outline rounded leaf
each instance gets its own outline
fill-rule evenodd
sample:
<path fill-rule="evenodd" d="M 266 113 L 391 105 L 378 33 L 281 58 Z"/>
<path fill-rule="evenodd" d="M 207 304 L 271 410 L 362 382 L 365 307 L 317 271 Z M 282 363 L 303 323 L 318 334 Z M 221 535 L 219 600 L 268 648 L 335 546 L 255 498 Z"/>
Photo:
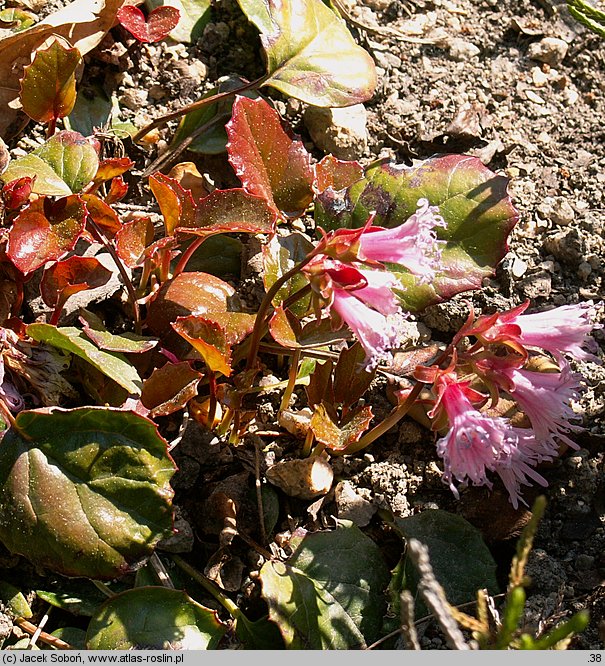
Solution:
<path fill-rule="evenodd" d="M 165 444 L 152 421 L 137 414 L 117 409 L 85 407 L 71 410 L 58 409 L 23 411 L 17 415 L 15 425 L 4 436 L 0 450 L 0 538 L 9 550 L 23 555 L 36 564 L 66 576 L 82 576 L 94 579 L 110 579 L 122 576 L 139 568 L 151 554 L 157 542 L 170 533 L 172 525 L 172 491 L 169 481 L 176 469 Z"/>
<path fill-rule="evenodd" d="M 162 587 L 148 586 L 131 589 L 115 596 L 102 605 L 92 618 L 87 631 L 86 646 L 88 650 L 203 650 L 216 648 L 227 628 L 218 620 L 216 612 L 197 603 L 183 591 Z"/>

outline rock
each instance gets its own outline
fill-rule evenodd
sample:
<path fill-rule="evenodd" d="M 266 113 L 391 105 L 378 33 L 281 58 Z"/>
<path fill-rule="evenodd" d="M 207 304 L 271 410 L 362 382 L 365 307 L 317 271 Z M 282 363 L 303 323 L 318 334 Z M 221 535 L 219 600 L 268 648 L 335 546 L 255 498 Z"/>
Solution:
<path fill-rule="evenodd" d="M 561 39 L 552 37 L 546 37 L 538 42 L 533 43 L 529 46 L 528 53 L 528 57 L 533 60 L 546 63 L 551 66 L 556 66 L 560 64 L 566 56 L 568 48 L 567 42 Z"/>
<path fill-rule="evenodd" d="M 583 260 L 584 252 L 584 244 L 582 239 L 578 230 L 574 228 L 569 228 L 545 239 L 543 246 L 546 252 L 553 255 L 556 260 L 569 264 L 578 264 Z"/>
<path fill-rule="evenodd" d="M 553 223 L 562 226 L 566 226 L 573 222 L 575 215 L 575 211 L 566 199 L 562 197 L 558 197 L 552 202 L 549 218 Z"/>
<path fill-rule="evenodd" d="M 355 488 L 351 482 L 347 481 L 340 481 L 335 488 L 335 499 L 337 506 L 338 514 L 338 518 L 351 521 L 359 527 L 363 527 L 368 525 L 377 508 L 373 503 L 366 499 L 356 492 Z"/>
<path fill-rule="evenodd" d="M 330 108 L 308 107 L 304 113 L 304 121 L 312 139 L 317 147 L 327 153 L 331 153 L 340 159 L 349 160 L 358 159 L 368 148 L 367 112 L 362 103 L 345 108 Z"/>
<path fill-rule="evenodd" d="M 119 98 L 120 103 L 130 109 L 135 111 L 147 105 L 148 97 L 148 91 L 141 88 L 133 88 L 125 91 Z"/>
<path fill-rule="evenodd" d="M 474 44 L 460 38 L 454 38 L 449 40 L 447 44 L 450 56 L 453 60 L 461 62 L 469 60 L 480 53 L 480 48 Z"/>
<path fill-rule="evenodd" d="M 578 267 L 577 272 L 578 276 L 582 281 L 586 281 L 592 272 L 592 268 L 589 262 L 581 262 Z"/>
<path fill-rule="evenodd" d="M 550 274 L 545 271 L 540 271 L 525 278 L 519 282 L 519 288 L 525 297 L 532 299 L 539 298 L 546 298 L 551 294 L 552 288 L 551 278 Z"/>
<path fill-rule="evenodd" d="M 325 457 L 316 456 L 311 458 L 280 461 L 266 471 L 268 481 L 282 490 L 286 495 L 306 500 L 312 499 L 328 493 L 332 485 L 334 474 L 332 468 Z"/>
<path fill-rule="evenodd" d="M 529 589 L 538 590 L 543 593 L 557 592 L 562 585 L 566 583 L 567 577 L 564 567 L 555 559 L 549 555 L 542 549 L 535 548 L 529 554 L 525 572 L 530 579 Z"/>

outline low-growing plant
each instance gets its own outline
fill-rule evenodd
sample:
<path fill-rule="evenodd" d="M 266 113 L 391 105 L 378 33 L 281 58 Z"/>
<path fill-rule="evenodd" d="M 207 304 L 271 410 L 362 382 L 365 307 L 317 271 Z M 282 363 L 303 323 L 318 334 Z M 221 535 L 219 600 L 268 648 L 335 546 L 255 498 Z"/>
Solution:
<path fill-rule="evenodd" d="M 382 636 L 389 574 L 374 542 L 349 523 L 327 533 L 293 535 L 286 563 L 259 546 L 267 560 L 258 575 L 269 616 L 253 622 L 225 594 L 181 558 L 171 558 L 185 575 L 184 590 L 194 581 L 219 600 L 231 618 L 226 621 L 179 590 L 156 586 L 163 566 L 155 551 L 158 542 L 172 533 L 172 477 L 176 469 L 162 432 L 166 419 L 188 415 L 225 445 L 246 445 L 259 430 L 256 402 L 270 357 L 290 360 L 279 416 L 288 411 L 295 386 L 304 385 L 308 406 L 298 447 L 299 457 L 355 455 L 411 414 L 435 432 L 444 481 L 458 497 L 458 487 L 502 481 L 515 508 L 523 501 L 523 486 L 546 483 L 536 466 L 559 455 L 561 444 L 575 449 L 572 402 L 582 386 L 568 359 L 596 359 L 590 344 L 597 308 L 591 301 L 531 314 L 529 301 L 511 310 L 470 316 L 457 334 L 443 347 L 412 347 L 401 332 L 409 318 L 427 307 L 480 288 L 503 258 L 518 215 L 507 191 L 508 181 L 468 155 L 438 155 L 410 166 L 379 162 L 366 167 L 328 155 L 317 162 L 259 90 L 266 85 L 314 105 L 344 106 L 369 100 L 377 83 L 371 58 L 353 40 L 341 19 L 319 0 L 270 4 L 239 0 L 241 8 L 260 32 L 268 69 L 263 79 L 215 93 L 134 133 L 135 142 L 166 121 L 187 114 L 176 133 L 183 142 L 221 127 L 227 158 L 241 186 L 195 193 L 181 171 L 150 174 L 146 182 L 161 211 L 161 228 L 145 214 L 123 216 L 117 204 L 127 198 L 133 158 L 108 153 L 107 131 L 86 136 L 72 129 L 56 129 L 74 110 L 79 49 L 59 38 L 37 50 L 21 79 L 20 101 L 29 118 L 46 125 L 47 141 L 28 154 L 9 161 L 2 175 L 2 376 L 0 410 L 6 426 L 0 453 L 0 538 L 8 549 L 57 574 L 96 581 L 81 600 L 90 603 L 92 618 L 81 644 L 91 649 L 143 646 L 215 648 L 229 630 L 247 647 L 349 648 L 366 646 Z M 189 269 L 197 262 L 210 261 L 217 250 L 239 254 L 245 236 L 261 241 L 263 296 L 257 306 L 216 272 Z M 107 311 L 83 309 L 69 319 L 65 307 L 76 293 L 103 287 L 114 279 L 126 292 L 120 328 Z M 146 19 L 138 8 L 121 9 L 120 22 L 140 41 L 154 41 L 174 27 L 174 13 L 156 9 Z M 382 375 L 396 382 L 396 407 L 380 421 L 365 399 L 375 377 Z M 32 320 L 25 308 L 25 289 L 37 285 L 49 313 L 47 321 Z M 349 543 L 355 554 L 347 566 L 320 577 L 334 550 L 345 551 Z M 296 610 L 316 603 L 318 631 Z M 53 605 L 69 608 L 57 592 L 39 591 L 39 596 Z M 472 591 L 485 586 L 485 571 L 471 577 Z M 20 599 L 16 612 L 23 627 L 28 620 Z M 400 521 L 403 535 L 419 526 Z M 301 219 L 310 233 L 294 229 Z M 349 585 L 362 591 L 351 597 Z"/>

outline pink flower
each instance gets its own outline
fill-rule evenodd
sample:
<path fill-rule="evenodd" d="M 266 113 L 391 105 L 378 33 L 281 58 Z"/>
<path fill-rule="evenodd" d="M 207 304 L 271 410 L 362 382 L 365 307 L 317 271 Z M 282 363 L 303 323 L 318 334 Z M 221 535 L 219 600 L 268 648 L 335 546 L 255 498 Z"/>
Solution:
<path fill-rule="evenodd" d="M 509 493 L 511 504 L 517 509 L 519 502 L 525 503 L 520 494 L 520 487 L 533 481 L 545 486 L 548 482 L 532 467 L 548 457 L 537 440 L 532 430 L 513 427 L 508 419 L 501 417 L 490 417 L 476 409 L 467 395 L 473 398 L 478 395 L 465 384 L 449 380 L 447 384 L 441 391 L 435 408 L 429 416 L 434 415 L 435 410 L 444 409 L 449 425 L 449 434 L 437 441 L 437 452 L 444 462 L 443 480 L 448 484 L 455 496 L 460 497 L 453 478 L 462 483 L 471 482 L 476 485 L 486 485 L 491 488 L 492 484 L 487 477 L 487 472 L 494 472 L 499 475 Z"/>
<path fill-rule="evenodd" d="M 508 344 L 523 353 L 526 346 L 545 350 L 553 354 L 559 360 L 565 353 L 582 360 L 599 360 L 596 356 L 585 351 L 585 347 L 596 348 L 596 342 L 588 336 L 594 328 L 601 328 L 595 322 L 595 307 L 592 301 L 559 307 L 539 313 L 523 314 L 529 305 L 529 301 L 507 312 L 481 317 L 464 332 L 468 335 L 474 335 L 485 344 L 498 342 Z"/>
<path fill-rule="evenodd" d="M 511 367 L 501 369 L 502 373 L 508 377 L 509 383 L 507 390 L 530 421 L 537 440 L 541 447 L 536 453 L 537 461 L 551 459 L 557 455 L 559 447 L 555 437 L 564 442 L 572 448 L 579 449 L 578 445 L 565 434 L 580 430 L 579 426 L 572 424 L 568 421 L 577 417 L 571 406 L 570 401 L 578 397 L 579 385 L 579 375 L 571 372 L 567 363 L 563 364 L 561 373 L 540 373 Z"/>
<path fill-rule="evenodd" d="M 345 322 L 356 336 L 366 353 L 366 360 L 369 367 L 375 367 L 379 360 L 389 358 L 389 350 L 397 346 L 397 335 L 394 327 L 387 318 L 389 315 L 402 314 L 398 301 L 392 289 L 402 286 L 390 272 L 381 270 L 364 270 L 320 254 L 303 269 L 309 279 L 316 296 L 316 312 L 325 306 L 332 317 L 336 317 L 337 323 Z"/>
<path fill-rule="evenodd" d="M 419 278 L 421 283 L 433 280 L 441 261 L 441 246 L 445 241 L 437 241 L 435 227 L 445 227 L 446 223 L 438 213 L 438 207 L 431 207 L 426 199 L 421 199 L 417 202 L 418 210 L 404 223 L 391 229 L 386 229 L 379 227 L 367 227 L 359 238 L 359 247 L 358 256 L 361 261 L 396 263 L 402 265 Z"/>
<path fill-rule="evenodd" d="M 588 346 L 596 347 L 595 341 L 589 336 L 595 325 L 595 307 L 591 300 L 580 304 L 563 306 L 542 312 L 530 314 L 522 314 L 513 321 L 521 330 L 520 340 L 524 345 L 546 349 L 559 359 L 564 352 L 580 360 L 594 359 L 599 360 L 593 355 L 583 349 Z"/>

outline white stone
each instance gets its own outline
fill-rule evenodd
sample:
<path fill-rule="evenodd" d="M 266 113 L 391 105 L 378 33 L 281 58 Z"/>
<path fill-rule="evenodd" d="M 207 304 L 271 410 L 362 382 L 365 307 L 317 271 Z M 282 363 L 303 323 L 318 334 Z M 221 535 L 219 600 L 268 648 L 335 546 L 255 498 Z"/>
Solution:
<path fill-rule="evenodd" d="M 566 56 L 568 48 L 568 43 L 561 39 L 553 37 L 546 37 L 541 40 L 530 45 L 528 51 L 528 58 L 546 63 L 552 66 L 556 66 L 560 64 Z"/>
<path fill-rule="evenodd" d="M 326 153 L 330 153 L 340 159 L 351 160 L 359 158 L 367 149 L 368 137 L 366 108 L 361 104 L 343 108 L 323 108 L 311 106 L 306 109 L 304 115 L 304 122 L 315 145 Z"/>

